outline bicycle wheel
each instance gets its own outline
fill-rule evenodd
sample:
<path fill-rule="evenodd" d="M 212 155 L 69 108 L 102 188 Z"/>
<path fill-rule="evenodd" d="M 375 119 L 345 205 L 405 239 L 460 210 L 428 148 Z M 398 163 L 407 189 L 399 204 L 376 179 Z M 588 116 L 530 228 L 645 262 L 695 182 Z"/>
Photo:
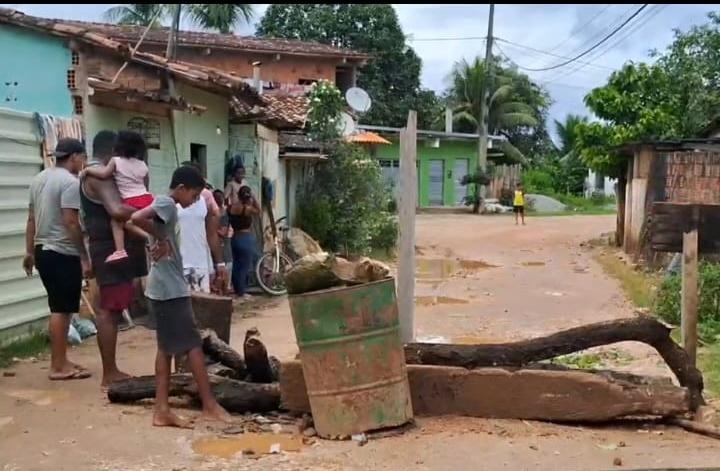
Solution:
<path fill-rule="evenodd" d="M 256 265 L 255 273 L 258 282 L 260 286 L 266 293 L 277 296 L 282 295 L 287 293 L 287 289 L 284 281 L 284 275 L 291 266 L 293 262 L 284 254 L 280 254 L 279 264 L 276 264 L 276 251 L 265 252 Z M 279 268 L 277 271 L 276 266 Z"/>

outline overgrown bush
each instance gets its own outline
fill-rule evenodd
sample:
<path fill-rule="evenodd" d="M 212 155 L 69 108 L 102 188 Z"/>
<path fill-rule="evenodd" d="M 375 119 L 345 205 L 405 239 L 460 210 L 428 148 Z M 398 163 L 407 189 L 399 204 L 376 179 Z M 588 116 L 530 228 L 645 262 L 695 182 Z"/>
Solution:
<path fill-rule="evenodd" d="M 537 169 L 531 169 L 523 172 L 523 184 L 525 193 L 534 194 L 549 194 L 554 193 L 553 184 L 553 177 L 549 172 Z"/>
<path fill-rule="evenodd" d="M 318 240 L 324 249 L 345 254 L 360 255 L 369 253 L 372 248 L 390 249 L 395 246 L 397 235 L 397 226 L 393 217 L 388 210 L 391 200 L 391 196 L 384 182 L 379 164 L 374 160 L 359 146 L 342 142 L 329 143 L 326 151 L 329 157 L 328 161 L 318 165 L 312 178 L 298 190 L 298 225 L 309 234 Z"/>
<path fill-rule="evenodd" d="M 699 335 L 705 341 L 709 342 L 720 340 L 720 264 L 709 262 L 701 262 L 699 272 L 699 304 L 698 309 Z M 655 302 L 655 312 L 662 319 L 672 324 L 679 325 L 681 312 L 681 278 L 679 274 L 667 277 L 660 286 Z"/>

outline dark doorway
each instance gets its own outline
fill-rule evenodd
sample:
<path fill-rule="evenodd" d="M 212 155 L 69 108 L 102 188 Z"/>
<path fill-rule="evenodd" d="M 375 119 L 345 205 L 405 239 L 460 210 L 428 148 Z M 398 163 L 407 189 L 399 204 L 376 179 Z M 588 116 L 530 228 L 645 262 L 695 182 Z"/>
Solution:
<path fill-rule="evenodd" d="M 207 179 L 207 157 L 206 155 L 207 149 L 206 145 L 191 143 L 190 146 L 190 158 L 191 162 L 199 164 L 203 177 Z"/>

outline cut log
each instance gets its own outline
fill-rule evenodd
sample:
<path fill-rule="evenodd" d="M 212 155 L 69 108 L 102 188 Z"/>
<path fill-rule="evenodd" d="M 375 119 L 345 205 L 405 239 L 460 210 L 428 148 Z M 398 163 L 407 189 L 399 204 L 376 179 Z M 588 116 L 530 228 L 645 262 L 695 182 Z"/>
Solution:
<path fill-rule="evenodd" d="M 213 392 L 220 405 L 230 412 L 240 413 L 251 412 L 265 412 L 278 409 L 280 401 L 280 392 L 278 383 L 264 384 L 249 383 L 210 375 L 211 384 Z M 113 403 L 131 403 L 144 399 L 155 398 L 155 376 L 143 376 L 114 382 L 110 385 L 108 391 L 108 399 Z M 199 400 L 195 383 L 191 375 L 187 374 L 171 375 L 170 390 L 169 396 L 188 396 Z"/>
<path fill-rule="evenodd" d="M 245 378 L 247 371 L 247 367 L 242 355 L 235 350 L 217 336 L 213 330 L 206 330 L 202 332 L 203 344 L 203 350 L 206 355 L 210 356 L 213 360 L 222 364 L 230 368 L 236 372 L 235 378 Z"/>
<path fill-rule="evenodd" d="M 268 356 L 266 347 L 260 339 L 260 333 L 257 328 L 251 328 L 246 331 L 246 335 L 244 343 L 244 354 L 247 367 L 249 381 L 260 383 L 269 383 L 277 381 L 278 377 L 277 361 L 271 361 Z"/>
<path fill-rule="evenodd" d="M 412 364 L 458 366 L 468 368 L 495 366 L 521 366 L 598 346 L 627 341 L 636 341 L 645 343 L 656 349 L 677 378 L 680 384 L 690 390 L 692 410 L 705 403 L 702 396 L 703 380 L 701 373 L 690 361 L 685 351 L 670 338 L 670 329 L 662 323 L 647 317 L 630 318 L 591 324 L 566 330 L 544 337 L 509 343 L 482 345 L 463 345 L 420 343 L 406 344 L 405 349 L 406 363 Z"/>
<path fill-rule="evenodd" d="M 563 422 L 603 422 L 631 416 L 652 415 L 664 417 L 687 412 L 690 404 L 688 391 L 667 381 L 610 372 L 594 373 L 581 370 L 516 369 L 486 368 L 471 370 L 456 367 L 407 365 L 414 414 L 427 416 L 458 415 L 475 417 L 558 421 Z M 306 391 L 301 361 L 290 361 L 282 363 L 280 383 L 282 408 L 295 412 L 310 412 L 310 403 Z"/>
<path fill-rule="evenodd" d="M 362 284 L 385 279 L 390 276 L 390 269 L 381 262 L 364 257 L 356 261 L 350 261 L 340 257 L 335 257 L 324 252 L 309 255 L 297 261 L 285 276 L 285 281 L 289 294 L 298 294 L 332 288 L 337 286 Z"/>

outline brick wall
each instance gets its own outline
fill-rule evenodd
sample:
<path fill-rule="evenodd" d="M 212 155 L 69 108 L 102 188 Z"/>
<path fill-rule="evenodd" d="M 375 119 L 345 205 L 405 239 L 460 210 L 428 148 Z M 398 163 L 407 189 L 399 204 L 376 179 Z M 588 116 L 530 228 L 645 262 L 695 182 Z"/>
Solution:
<path fill-rule="evenodd" d="M 667 201 L 676 202 L 710 203 L 720 203 L 720 153 L 710 152 L 691 152 L 668 153 L 665 157 L 666 164 L 665 185 L 665 195 Z"/>

